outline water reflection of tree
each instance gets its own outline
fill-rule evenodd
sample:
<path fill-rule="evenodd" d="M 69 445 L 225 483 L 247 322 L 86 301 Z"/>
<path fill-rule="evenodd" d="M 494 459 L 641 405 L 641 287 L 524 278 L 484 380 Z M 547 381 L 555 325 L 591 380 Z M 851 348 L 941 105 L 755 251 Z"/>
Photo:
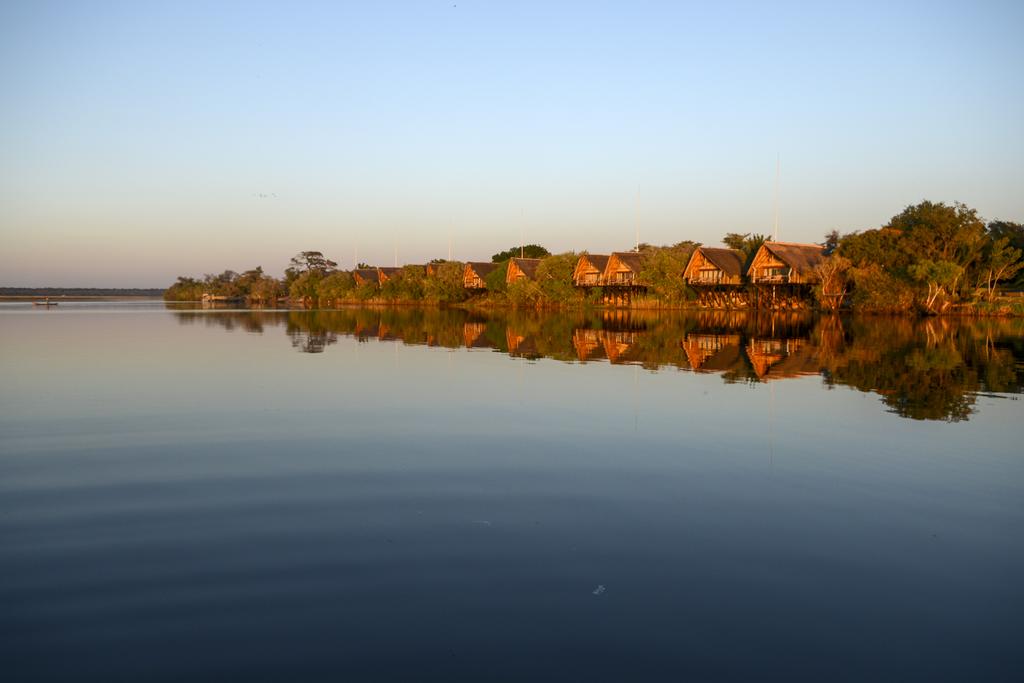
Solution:
<path fill-rule="evenodd" d="M 841 344 L 829 339 L 829 353 L 822 356 L 825 381 L 831 385 L 845 385 L 879 394 L 891 411 L 901 416 L 916 419 L 965 420 L 974 410 L 976 393 L 982 392 L 1019 393 L 1024 385 L 1024 370 L 1012 347 L 1015 342 L 1001 342 L 1021 335 L 1020 321 L 980 321 L 888 319 L 866 319 L 850 320 Z"/>
<path fill-rule="evenodd" d="M 846 386 L 878 394 L 892 413 L 915 419 L 964 420 L 974 411 L 977 393 L 1020 393 L 1024 387 L 1024 320 L 985 320 L 813 317 L 805 313 L 760 316 L 753 312 L 703 312 L 685 315 L 674 312 L 614 310 L 552 314 L 529 310 L 470 311 L 462 309 L 383 307 L 355 307 L 328 310 L 203 312 L 174 310 L 182 324 L 201 324 L 258 333 L 271 326 L 284 326 L 293 346 L 302 352 L 321 353 L 344 335 L 364 343 L 374 339 L 406 344 L 491 350 L 527 359 L 547 358 L 567 362 L 604 362 L 639 365 L 652 371 L 668 367 L 720 375 L 726 382 L 760 383 L 818 374 L 829 387 Z"/>

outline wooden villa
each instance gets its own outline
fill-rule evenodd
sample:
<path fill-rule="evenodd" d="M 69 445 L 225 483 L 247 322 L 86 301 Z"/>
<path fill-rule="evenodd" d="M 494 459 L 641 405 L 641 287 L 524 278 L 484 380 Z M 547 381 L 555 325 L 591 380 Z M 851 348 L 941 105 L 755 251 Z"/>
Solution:
<path fill-rule="evenodd" d="M 536 271 L 542 259 L 524 258 L 512 258 L 509 262 L 506 277 L 506 284 L 512 284 L 520 280 L 525 279 L 533 280 L 536 279 Z"/>
<path fill-rule="evenodd" d="M 486 289 L 486 277 L 500 266 L 498 264 L 487 262 L 469 262 L 465 264 L 463 275 L 463 281 L 465 289 L 479 290 Z"/>
<path fill-rule="evenodd" d="M 684 271 L 683 276 L 687 283 L 696 287 L 719 286 L 738 286 L 743 284 L 743 254 L 736 250 L 725 248 L 715 248 L 701 246 L 694 251 Z"/>
<path fill-rule="evenodd" d="M 707 247 L 701 246 L 694 251 L 683 272 L 683 278 L 697 293 L 698 306 L 709 308 L 742 308 L 749 305 L 749 297 L 743 286 L 743 253 L 732 249 Z"/>
<path fill-rule="evenodd" d="M 381 282 L 379 269 L 375 268 L 362 268 L 352 271 L 353 278 L 357 286 L 361 286 L 367 284 L 379 285 Z"/>
<path fill-rule="evenodd" d="M 621 287 L 630 287 L 641 286 L 640 279 L 640 272 L 642 268 L 642 258 L 639 252 L 614 252 L 609 257 L 602 276 L 604 286 Z"/>
<path fill-rule="evenodd" d="M 752 302 L 755 306 L 777 309 L 798 309 L 807 307 L 811 286 L 819 281 L 815 268 L 824 260 L 824 247 L 819 245 L 776 242 L 765 242 L 757 251 L 747 271 L 747 277 L 754 288 L 752 292 Z"/>
<path fill-rule="evenodd" d="M 824 247 L 814 244 L 804 244 L 777 242 L 765 242 L 757 251 L 747 271 L 747 276 L 752 284 L 773 284 L 807 285 L 816 283 L 818 279 L 814 270 L 824 259 Z"/>
<path fill-rule="evenodd" d="M 637 252 L 613 252 L 608 258 L 606 265 L 601 277 L 601 284 L 604 288 L 603 302 L 608 305 L 625 306 L 630 305 L 634 293 L 640 293 L 646 290 L 639 277 L 642 267 L 642 255 Z"/>
<path fill-rule="evenodd" d="M 573 272 L 572 279 L 574 286 L 579 287 L 588 287 L 599 286 L 603 284 L 603 275 L 609 259 L 609 255 L 604 255 L 588 254 L 584 253 L 579 256 L 578 260 Z"/>

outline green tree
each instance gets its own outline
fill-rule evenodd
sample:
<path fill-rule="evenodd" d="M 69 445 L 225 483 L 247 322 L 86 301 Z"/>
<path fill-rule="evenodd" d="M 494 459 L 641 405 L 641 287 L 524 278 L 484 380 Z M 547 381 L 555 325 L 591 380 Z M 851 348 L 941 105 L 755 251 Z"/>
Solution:
<path fill-rule="evenodd" d="M 999 220 L 990 222 L 987 227 L 989 237 L 993 242 L 997 242 L 1001 239 L 1005 238 L 1009 247 L 1020 251 L 1024 254 L 1024 224 L 1017 222 Z M 1015 287 L 1024 287 L 1024 270 L 1017 270 L 1017 279 L 1012 281 Z M 1005 280 L 1011 280 L 1014 275 L 1005 275 Z"/>
<path fill-rule="evenodd" d="M 997 220 L 989 223 L 987 227 L 987 231 L 990 238 L 994 240 L 1005 238 L 1008 240 L 1009 246 L 1024 251 L 1024 224 L 1016 222 Z"/>
<path fill-rule="evenodd" d="M 391 301 L 402 301 L 407 302 L 421 300 L 424 295 L 424 288 L 426 276 L 423 266 L 410 265 L 391 275 L 381 287 L 381 297 Z"/>
<path fill-rule="evenodd" d="M 468 295 L 463 285 L 463 264 L 457 262 L 433 261 L 436 265 L 434 277 L 425 278 L 423 294 L 425 300 L 437 303 L 457 303 L 465 300 Z"/>
<path fill-rule="evenodd" d="M 583 298 L 583 291 L 573 286 L 572 276 L 577 260 L 576 254 L 569 252 L 544 258 L 538 266 L 535 274 L 537 287 L 544 302 L 561 305 L 580 302 Z"/>
<path fill-rule="evenodd" d="M 676 304 L 693 298 L 694 294 L 683 280 L 682 274 L 693 252 L 699 245 L 695 242 L 685 241 L 670 247 L 650 247 L 642 252 L 643 256 L 640 277 L 640 281 L 646 284 L 649 292 L 665 303 Z"/>
<path fill-rule="evenodd" d="M 849 283 L 848 273 L 852 262 L 838 254 L 833 254 L 826 258 L 814 268 L 819 282 L 814 287 L 813 292 L 821 307 L 830 310 L 837 310 L 842 304 L 848 291 Z"/>
<path fill-rule="evenodd" d="M 353 277 L 351 273 L 343 271 L 336 271 L 326 276 L 318 283 L 317 290 L 317 296 L 321 303 L 330 306 L 335 305 L 340 301 L 344 300 L 351 297 L 356 285 Z"/>
<path fill-rule="evenodd" d="M 995 298 L 996 288 L 999 282 L 1011 279 L 1024 268 L 1024 263 L 1021 259 L 1022 250 L 1011 246 L 1009 237 L 1001 237 L 997 239 L 989 239 L 983 250 L 977 274 L 977 287 L 983 293 L 987 300 L 991 301 Z"/>
<path fill-rule="evenodd" d="M 242 293 L 238 284 L 239 276 L 235 271 L 230 270 L 226 270 L 219 274 L 206 274 L 204 277 L 204 292 L 210 294 L 232 298 L 241 297 Z"/>
<path fill-rule="evenodd" d="M 762 234 L 740 233 L 728 233 L 722 238 L 722 243 L 726 246 L 742 253 L 744 257 L 744 271 L 746 270 L 754 256 L 763 243 L 767 240 L 767 236 Z"/>
<path fill-rule="evenodd" d="M 492 256 L 492 262 L 497 263 L 503 262 L 515 257 L 530 258 L 542 258 L 550 255 L 550 252 L 542 246 L 534 244 L 516 246 L 508 249 Z"/>
<path fill-rule="evenodd" d="M 289 296 L 293 299 L 301 301 L 305 305 L 310 305 L 320 298 L 319 289 L 320 282 L 324 279 L 324 275 L 320 271 L 310 270 L 298 274 L 289 286 Z"/>
<path fill-rule="evenodd" d="M 199 301 L 202 296 L 204 286 L 202 282 L 191 277 L 179 276 L 176 282 L 166 289 L 162 297 L 168 301 Z"/>
<path fill-rule="evenodd" d="M 892 274 L 876 263 L 865 263 L 860 266 L 851 268 L 848 272 L 853 285 L 852 302 L 855 309 L 864 311 L 897 313 L 910 311 L 913 306 L 915 298 L 915 291 L 907 281 Z"/>
<path fill-rule="evenodd" d="M 910 267 L 910 274 L 917 281 L 927 285 L 927 296 L 924 302 L 924 307 L 926 311 L 933 313 L 941 312 L 948 304 L 944 301 L 955 289 L 964 271 L 963 267 L 951 261 L 933 261 L 929 259 L 922 259 Z"/>
<path fill-rule="evenodd" d="M 336 269 L 337 263 L 327 258 L 319 251 L 302 251 L 291 258 L 289 267 L 285 271 L 285 280 L 288 287 L 302 274 L 308 272 L 316 272 L 321 278 Z"/>
<path fill-rule="evenodd" d="M 936 283 L 936 276 L 943 280 L 941 287 L 942 293 L 954 297 L 958 296 L 963 281 L 961 276 L 975 265 L 982 255 L 986 241 L 986 228 L 976 211 L 960 203 L 949 205 L 924 201 L 905 210 L 891 219 L 888 228 L 900 231 L 899 246 L 912 263 L 907 272 L 915 281 Z M 928 300 L 935 301 L 933 287 L 929 285 Z M 950 281 L 946 282 L 946 276 L 952 274 Z M 926 305 L 926 309 L 931 310 L 931 306 Z M 942 264 L 951 264 L 954 268 Z"/>
<path fill-rule="evenodd" d="M 506 282 L 508 267 L 508 260 L 502 263 L 484 278 L 488 292 L 505 293 L 507 288 Z"/>

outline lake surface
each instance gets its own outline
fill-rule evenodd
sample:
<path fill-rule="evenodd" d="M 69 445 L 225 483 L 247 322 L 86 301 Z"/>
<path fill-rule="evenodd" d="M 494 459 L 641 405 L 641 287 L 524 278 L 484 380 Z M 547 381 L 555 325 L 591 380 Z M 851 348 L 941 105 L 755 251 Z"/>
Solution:
<path fill-rule="evenodd" d="M 5 680 L 753 680 L 1022 680 L 1024 646 L 1024 322 L 604 313 L 553 315 L 400 309 L 320 311 L 228 311 L 110 303 L 64 304 L 52 310 L 0 304 L 0 670 Z"/>

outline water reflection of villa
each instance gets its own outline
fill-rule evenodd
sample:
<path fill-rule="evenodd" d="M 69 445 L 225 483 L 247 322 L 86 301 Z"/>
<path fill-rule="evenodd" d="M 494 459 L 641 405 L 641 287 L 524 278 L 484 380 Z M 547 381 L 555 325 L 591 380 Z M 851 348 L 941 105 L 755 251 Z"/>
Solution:
<path fill-rule="evenodd" d="M 831 385 L 844 385 L 878 394 L 894 413 L 920 419 L 965 420 L 975 409 L 975 394 L 980 391 L 1020 393 L 1024 387 L 1024 359 L 1020 358 L 1019 339 L 1024 336 L 1024 320 L 961 321 L 861 320 L 835 317 L 812 317 L 799 311 L 760 317 L 752 312 L 710 311 L 692 316 L 607 310 L 596 314 L 552 315 L 519 311 L 471 312 L 459 309 L 350 308 L 321 311 L 227 311 L 213 314 L 172 307 L 181 322 L 264 334 L 269 327 L 282 325 L 296 350 L 319 354 L 346 335 L 364 342 L 370 339 L 453 348 L 492 349 L 519 358 L 639 365 L 651 371 L 671 367 L 704 373 L 718 373 L 725 382 L 755 383 L 814 375 Z"/>
<path fill-rule="evenodd" d="M 509 355 L 519 357 L 534 359 L 544 357 L 538 350 L 536 338 L 521 333 L 511 327 L 506 327 L 506 344 Z"/>
<path fill-rule="evenodd" d="M 623 364 L 633 362 L 640 362 L 637 345 L 639 332 L 634 330 L 626 330 L 616 331 L 605 331 L 602 340 L 605 354 L 610 363 L 617 364 Z"/>
<path fill-rule="evenodd" d="M 586 361 L 604 359 L 608 358 L 604 352 L 604 347 L 602 339 L 602 330 L 590 328 L 577 328 L 573 330 L 572 342 L 577 358 L 581 361 Z"/>
<path fill-rule="evenodd" d="M 466 348 L 488 348 L 492 346 L 487 339 L 485 335 L 487 325 L 483 322 L 465 322 L 463 325 L 463 343 Z"/>
<path fill-rule="evenodd" d="M 732 369 L 740 359 L 741 339 L 740 334 L 691 334 L 686 336 L 681 345 L 686 354 L 691 369 L 704 372 L 721 371 Z"/>
<path fill-rule="evenodd" d="M 819 374 L 821 369 L 814 347 L 805 339 L 798 338 L 776 339 L 752 338 L 746 344 L 746 352 L 755 374 L 760 380 L 769 380 Z"/>

